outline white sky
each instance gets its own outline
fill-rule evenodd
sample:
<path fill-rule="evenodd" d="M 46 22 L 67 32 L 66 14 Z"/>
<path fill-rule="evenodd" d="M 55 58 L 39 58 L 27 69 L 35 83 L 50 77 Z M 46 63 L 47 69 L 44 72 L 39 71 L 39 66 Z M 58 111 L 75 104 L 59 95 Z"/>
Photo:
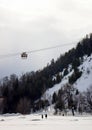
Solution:
<path fill-rule="evenodd" d="M 60 44 L 69 43 L 77 41 L 87 34 L 91 32 L 92 28 L 92 0 L 0 0 L 0 55 L 3 54 L 19 52 L 28 50 L 27 51 L 35 49 L 47 47 Z M 54 50 L 47 55 L 48 54 L 36 54 L 36 60 L 34 57 L 35 62 L 33 62 L 33 69 L 37 68 L 36 69 L 40 68 L 44 65 L 51 60 L 51 58 L 57 57 L 60 55 L 61 51 L 63 52 L 67 50 L 67 48 L 63 48 L 56 53 L 57 51 Z M 8 61 L 4 59 L 3 61 L 0 61 L 0 70 L 2 71 L 1 75 L 7 75 L 9 70 L 12 74 L 14 69 L 11 66 L 13 66 L 13 63 L 9 62 L 9 68 L 5 67 L 1 67 L 4 66 L 7 62 Z M 42 64 L 42 66 L 37 67 L 38 66 L 34 64 L 38 64 L 39 58 L 44 58 L 44 60 Z M 18 61 L 18 65 L 19 69 L 18 71 L 22 72 L 22 69 L 20 61 Z M 27 71 L 31 70 L 31 66 L 30 68 L 28 67 L 29 69 L 24 70 Z M 43 55 L 46 57 L 41 57 L 41 55 Z M 12 62 L 14 62 L 13 60 L 12 58 Z M 29 63 L 25 63 L 25 65 L 27 64 Z M 15 60 L 16 61 L 19 59 Z M 17 71 L 18 67 L 16 70 Z"/>

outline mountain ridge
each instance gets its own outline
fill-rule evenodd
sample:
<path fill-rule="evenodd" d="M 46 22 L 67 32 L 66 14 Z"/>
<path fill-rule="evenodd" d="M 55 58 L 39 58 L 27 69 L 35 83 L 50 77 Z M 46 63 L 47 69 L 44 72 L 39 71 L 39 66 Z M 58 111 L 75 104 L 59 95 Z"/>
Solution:
<path fill-rule="evenodd" d="M 3 109 L 2 113 L 14 113 L 18 112 L 23 113 L 29 113 L 30 111 L 30 106 L 33 110 L 35 109 L 39 109 L 39 103 L 43 109 L 45 102 L 46 101 L 41 101 L 40 103 L 39 101 L 44 93 L 49 89 L 53 89 L 54 84 L 56 88 L 60 88 L 56 85 L 62 83 L 60 84 L 64 85 L 68 83 L 64 89 L 66 89 L 66 90 L 62 90 L 63 86 L 59 92 L 57 93 L 65 93 L 62 91 L 65 91 L 69 89 L 70 87 L 72 92 L 72 87 L 83 75 L 84 73 L 84 77 L 86 72 L 90 75 L 90 81 L 91 83 L 91 79 L 92 65 L 92 34 L 89 34 L 79 42 L 78 43 L 76 47 L 77 48 L 73 48 L 64 54 L 59 57 L 55 62 L 54 59 L 51 60 L 51 64 L 48 65 L 41 70 L 39 70 L 35 72 L 31 72 L 24 74 L 23 75 L 19 77 L 14 74 L 9 77 L 5 77 L 0 85 L 0 93 L 4 100 L 2 105 Z M 85 61 L 86 71 L 83 71 L 83 66 L 82 66 Z M 76 88 L 76 93 L 78 93 L 78 86 L 76 85 L 75 84 Z M 59 94 L 56 102 L 59 101 L 59 96 L 64 94 Z M 69 96 L 71 101 L 74 102 L 71 99 L 71 94 L 67 96 Z M 38 104 L 35 105 L 35 101 L 37 101 L 38 99 Z M 67 107 L 72 107 L 71 102 L 69 103 L 71 104 Z M 90 67 L 89 69 L 89 64 L 87 63 L 90 63 Z M 49 103 L 46 100 L 47 104 Z M 89 83 L 88 88 L 90 84 Z M 57 104 L 60 105 L 60 104 L 61 103 Z M 63 106 L 65 105 L 63 104 L 62 104 Z M 60 109 L 62 108 L 61 106 Z M 81 70 L 80 68 L 81 66 Z M 88 66 L 88 70 L 87 68 Z"/>

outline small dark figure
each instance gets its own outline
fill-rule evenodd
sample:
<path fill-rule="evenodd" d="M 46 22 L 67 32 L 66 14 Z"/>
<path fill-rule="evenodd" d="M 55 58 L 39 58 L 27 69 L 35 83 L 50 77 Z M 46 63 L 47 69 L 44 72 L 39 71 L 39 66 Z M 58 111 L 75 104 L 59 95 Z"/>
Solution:
<path fill-rule="evenodd" d="M 64 114 L 61 115 L 64 116 Z"/>
<path fill-rule="evenodd" d="M 82 114 L 82 107 L 80 105 L 78 109 L 79 110 L 79 114 L 83 115 Z"/>
<path fill-rule="evenodd" d="M 74 112 L 74 107 L 72 107 L 72 111 L 73 117 L 75 115 Z"/>
<path fill-rule="evenodd" d="M 43 120 L 43 113 L 41 116 Z"/>
<path fill-rule="evenodd" d="M 45 114 L 45 118 L 47 118 L 47 114 Z"/>

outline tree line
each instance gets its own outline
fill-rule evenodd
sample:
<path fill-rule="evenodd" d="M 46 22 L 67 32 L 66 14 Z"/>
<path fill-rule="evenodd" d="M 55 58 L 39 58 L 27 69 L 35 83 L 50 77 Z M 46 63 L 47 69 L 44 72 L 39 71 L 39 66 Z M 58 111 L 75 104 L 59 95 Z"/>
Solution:
<path fill-rule="evenodd" d="M 75 112 L 79 112 L 77 113 L 82 114 L 84 112 L 88 113 L 92 113 L 92 86 L 91 86 L 84 92 L 79 92 L 77 88 L 74 88 L 74 86 L 69 84 L 67 84 L 61 88 L 58 92 L 59 93 L 54 93 L 52 99 L 52 103 L 53 103 L 56 105 L 54 106 L 55 110 L 55 114 L 56 114 L 61 111 L 63 111 L 65 115 L 66 113 L 67 115 L 67 112 L 71 110 L 72 112 L 72 108 Z"/>
<path fill-rule="evenodd" d="M 74 69 L 74 73 L 73 74 L 69 79 L 69 84 L 71 84 L 71 85 L 81 76 L 82 72 L 80 72 L 77 68 L 82 62 L 83 56 L 86 55 L 90 56 L 92 53 L 92 34 L 88 35 L 84 38 L 77 44 L 76 48 L 74 48 L 65 53 L 66 54 L 60 55 L 60 56 L 55 62 L 54 59 L 52 59 L 50 64 L 49 64 L 41 70 L 39 70 L 35 72 L 31 72 L 23 74 L 19 77 L 17 75 L 13 74 L 9 77 L 7 77 L 3 78 L 3 81 L 1 81 L 0 86 L 0 97 L 4 98 L 3 99 L 3 105 L 1 105 L 1 109 L 3 107 L 2 113 L 16 113 L 18 112 L 26 114 L 26 113 L 30 113 L 30 108 L 35 108 L 35 101 L 36 101 L 41 98 L 42 95 L 44 91 L 44 87 L 46 89 L 53 87 L 53 85 L 54 85 L 61 82 L 63 77 L 69 73 L 68 68 L 69 64 L 70 65 L 72 66 L 71 70 Z M 60 75 L 59 73 L 61 72 L 64 71 L 64 73 Z M 41 102 L 42 106 L 44 106 L 44 102 Z M 53 79 L 53 76 L 57 77 Z"/>

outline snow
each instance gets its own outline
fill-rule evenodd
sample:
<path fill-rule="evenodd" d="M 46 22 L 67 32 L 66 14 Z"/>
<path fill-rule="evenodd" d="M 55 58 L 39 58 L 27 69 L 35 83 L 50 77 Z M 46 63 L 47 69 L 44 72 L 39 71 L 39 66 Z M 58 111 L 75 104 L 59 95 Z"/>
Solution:
<path fill-rule="evenodd" d="M 82 71 L 82 76 L 73 84 L 76 89 L 77 87 L 79 91 L 82 91 L 80 92 L 86 91 L 86 89 L 90 87 L 91 85 L 92 87 L 92 55 L 88 57 L 86 56 L 83 57 L 83 63 L 79 66 L 79 70 Z M 55 93 L 54 92 L 58 93 L 58 92 L 61 88 L 63 86 L 68 83 L 68 78 L 72 75 L 73 71 L 73 69 L 70 73 L 71 66 L 70 64 L 68 68 L 69 74 L 65 76 L 59 84 L 55 84 L 52 88 L 48 89 L 45 94 L 48 96 L 46 96 L 48 100 L 49 97 L 53 97 L 51 96 Z M 64 70 L 62 73 L 63 75 Z"/>
<path fill-rule="evenodd" d="M 55 84 L 52 88 L 48 89 L 45 94 L 47 95 L 47 99 L 50 95 L 51 97 L 54 93 L 54 92 L 58 93 L 58 92 L 61 88 L 62 87 L 66 84 L 68 83 L 68 77 L 74 72 L 72 71 L 66 76 L 65 76 L 59 84 Z"/>
<path fill-rule="evenodd" d="M 41 119 L 41 115 L 37 114 L 34 114 L 30 115 L 14 115 L 10 116 L 12 115 L 7 116 L 3 115 L 0 116 L 0 130 L 8 130 L 6 129 L 13 130 L 62 130 L 60 129 L 65 130 L 92 130 L 92 116 L 81 116 L 83 117 L 78 116 L 72 117 L 74 116 L 57 116 L 51 115 L 53 116 L 48 116 L 48 118 L 46 119 Z"/>
<path fill-rule="evenodd" d="M 86 56 L 84 57 L 84 61 L 82 65 L 80 65 L 79 69 L 83 71 L 83 72 L 82 76 L 77 80 L 77 82 L 73 85 L 81 91 L 84 91 L 91 86 L 92 86 L 92 55 L 88 57 Z"/>

